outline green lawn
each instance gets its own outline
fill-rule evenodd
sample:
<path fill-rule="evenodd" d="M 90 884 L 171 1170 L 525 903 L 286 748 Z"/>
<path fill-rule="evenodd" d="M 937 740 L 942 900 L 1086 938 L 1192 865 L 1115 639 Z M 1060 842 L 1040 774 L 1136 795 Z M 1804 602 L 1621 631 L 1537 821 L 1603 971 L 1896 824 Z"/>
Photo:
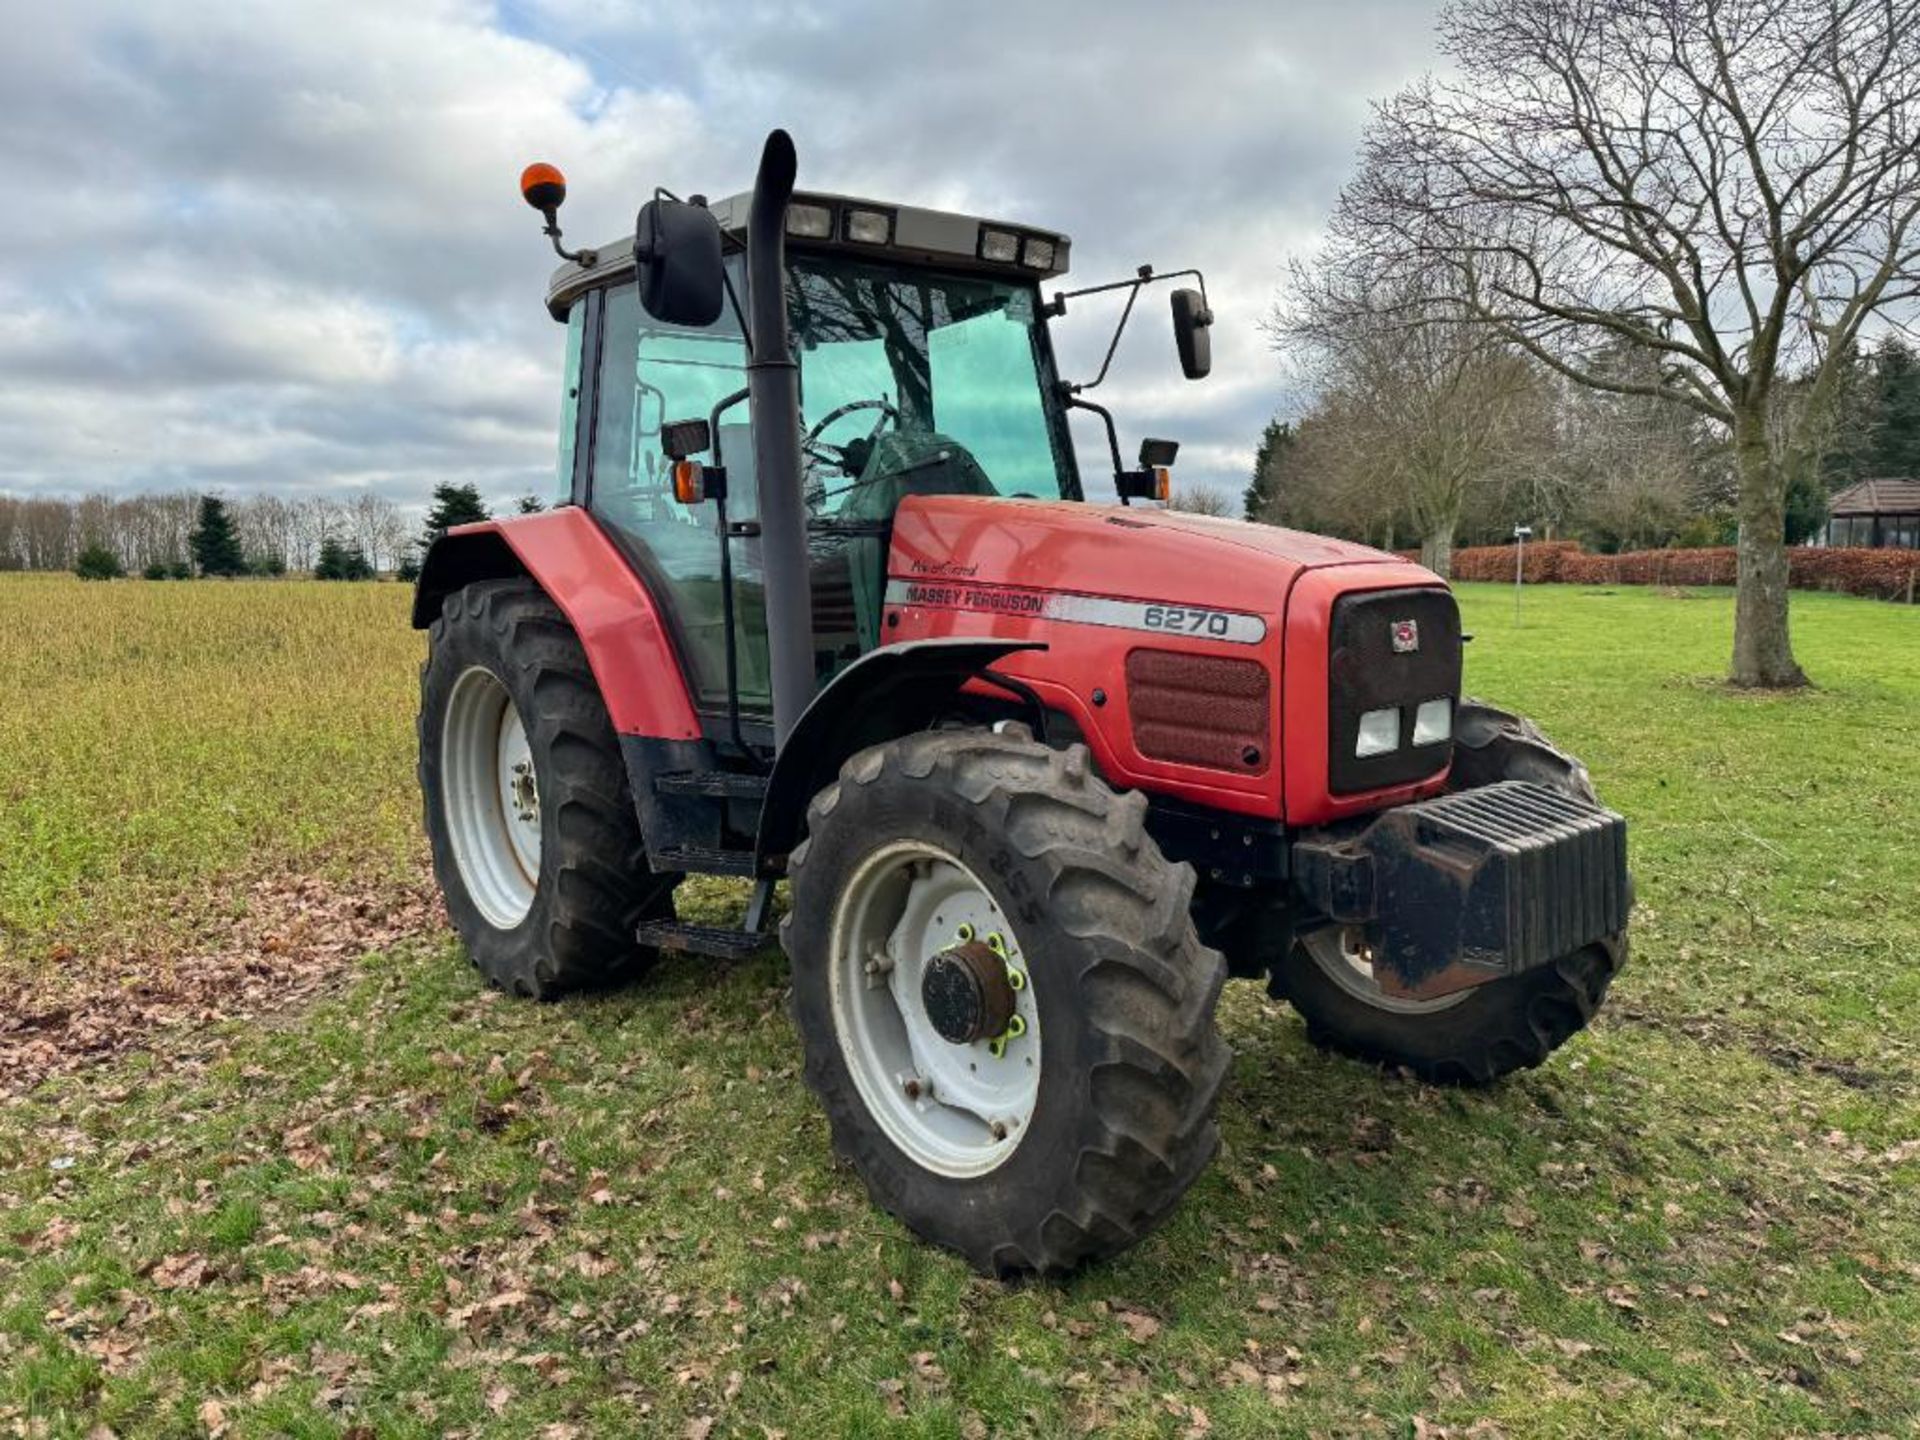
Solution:
<path fill-rule="evenodd" d="M 1543 1068 L 1482 1094 L 1430 1090 L 1312 1051 L 1295 1016 L 1251 986 L 1230 986 L 1221 1019 L 1238 1059 L 1220 1113 L 1226 1148 L 1171 1223 L 1134 1253 L 1058 1286 L 989 1284 L 868 1207 L 800 1083 L 781 961 L 670 963 L 634 990 L 540 1008 L 488 994 L 437 930 L 353 962 L 308 1004 L 161 1033 L 149 1052 L 77 1071 L 0 1104 L 0 1432 L 270 1435 L 874 1434 L 1759 1435 L 1920 1434 L 1920 609 L 1796 594 L 1795 641 L 1818 690 L 1774 699 L 1721 688 L 1732 611 L 1728 595 L 1535 589 L 1517 630 L 1508 590 L 1464 586 L 1470 690 L 1529 712 L 1588 761 L 1606 800 L 1631 818 L 1639 897 L 1633 956 L 1598 1023 Z M 219 915 L 246 910 L 244 881 L 286 865 L 320 865 L 343 885 L 416 867 L 409 725 L 416 646 L 398 587 L 110 586 L 0 578 L 0 656 L 13 683 L 0 696 L 0 977 L 24 997 L 97 952 L 189 958 L 211 919 L 191 906 L 163 925 L 149 915 L 170 888 L 227 896 Z M 739 894 L 706 884 L 691 908 L 719 916 Z M 265 608 L 275 640 L 264 657 L 247 643 Z M 169 633 L 150 632 L 150 606 L 179 607 Z"/>

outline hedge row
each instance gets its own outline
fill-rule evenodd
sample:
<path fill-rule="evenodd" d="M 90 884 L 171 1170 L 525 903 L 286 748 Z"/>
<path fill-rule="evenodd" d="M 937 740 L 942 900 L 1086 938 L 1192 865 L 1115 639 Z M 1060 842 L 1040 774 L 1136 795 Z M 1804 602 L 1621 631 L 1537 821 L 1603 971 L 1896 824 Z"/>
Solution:
<path fill-rule="evenodd" d="M 1525 582 L 1606 585 L 1732 586 L 1736 581 L 1737 555 L 1733 547 L 1652 550 L 1606 555 L 1585 553 L 1576 541 L 1551 541 L 1527 545 L 1523 564 Z M 1788 550 L 1790 583 L 1793 588 L 1831 591 L 1901 601 L 1920 594 L 1920 551 L 1890 549 L 1793 547 Z M 1452 556 L 1452 578 L 1464 581 L 1512 581 L 1516 559 L 1511 545 L 1457 549 Z"/>

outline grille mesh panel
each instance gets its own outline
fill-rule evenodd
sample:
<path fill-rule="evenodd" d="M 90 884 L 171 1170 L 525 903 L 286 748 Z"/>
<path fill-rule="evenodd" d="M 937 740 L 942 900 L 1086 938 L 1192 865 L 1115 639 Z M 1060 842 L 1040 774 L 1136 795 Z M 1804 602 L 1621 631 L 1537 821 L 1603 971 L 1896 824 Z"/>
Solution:
<path fill-rule="evenodd" d="M 1264 773 L 1270 765 L 1270 678 L 1266 667 L 1254 661 L 1152 649 L 1136 649 L 1127 656 L 1126 669 L 1129 713 L 1136 749 L 1148 758 L 1250 774 Z"/>

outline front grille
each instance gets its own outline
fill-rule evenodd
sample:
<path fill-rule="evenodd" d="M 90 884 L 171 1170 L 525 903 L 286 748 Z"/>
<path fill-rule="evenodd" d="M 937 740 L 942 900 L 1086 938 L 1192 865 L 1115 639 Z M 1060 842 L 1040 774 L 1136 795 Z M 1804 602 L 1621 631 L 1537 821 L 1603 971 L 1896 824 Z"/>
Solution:
<path fill-rule="evenodd" d="M 1126 662 L 1129 715 L 1136 747 L 1144 757 L 1248 774 L 1263 774 L 1270 764 L 1270 679 L 1266 667 L 1254 661 L 1142 648 L 1131 651 Z"/>
<path fill-rule="evenodd" d="M 1351 593 L 1334 602 L 1329 639 L 1329 788 L 1335 794 L 1347 794 L 1415 781 L 1440 772 L 1451 761 L 1451 740 L 1416 747 L 1411 743 L 1416 709 L 1423 700 L 1458 697 L 1461 675 L 1461 647 L 1458 608 L 1450 591 L 1433 588 Z M 1361 715 L 1382 708 L 1395 708 L 1400 714 L 1400 745 L 1392 752 L 1360 759 L 1355 753 Z M 1415 650 L 1395 650 L 1396 629 L 1409 621 L 1418 640 Z"/>

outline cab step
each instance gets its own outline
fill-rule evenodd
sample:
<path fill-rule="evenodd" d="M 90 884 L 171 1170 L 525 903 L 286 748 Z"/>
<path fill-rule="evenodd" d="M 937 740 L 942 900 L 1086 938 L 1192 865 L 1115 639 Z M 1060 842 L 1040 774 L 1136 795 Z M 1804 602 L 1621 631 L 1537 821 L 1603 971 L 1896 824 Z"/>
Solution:
<path fill-rule="evenodd" d="M 722 959 L 744 959 L 766 948 L 774 942 L 774 937 L 765 932 L 727 927 L 709 926 L 662 920 L 644 922 L 637 927 L 635 937 L 639 943 L 664 951 L 678 951 Z"/>
<path fill-rule="evenodd" d="M 768 785 L 767 776 L 726 771 L 677 771 L 660 774 L 653 779 L 656 794 L 713 798 L 764 799 Z"/>
<path fill-rule="evenodd" d="M 693 845 L 663 848 L 649 855 L 649 861 L 656 872 L 679 872 L 750 877 L 758 873 L 754 851 L 725 849 Z"/>

